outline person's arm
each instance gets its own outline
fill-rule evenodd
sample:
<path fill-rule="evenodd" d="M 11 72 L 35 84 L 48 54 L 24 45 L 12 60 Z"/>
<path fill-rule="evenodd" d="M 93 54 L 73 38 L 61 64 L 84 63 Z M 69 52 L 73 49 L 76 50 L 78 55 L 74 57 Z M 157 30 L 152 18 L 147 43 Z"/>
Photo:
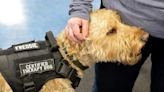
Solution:
<path fill-rule="evenodd" d="M 92 9 L 92 0 L 72 0 L 72 1 L 70 5 L 69 14 L 71 17 L 79 17 L 84 19 L 89 20 L 89 13 Z"/>
<path fill-rule="evenodd" d="M 72 41 L 79 43 L 80 43 L 88 36 L 89 32 L 88 33 L 89 19 L 89 13 L 92 9 L 92 0 L 72 0 L 72 4 L 71 2 L 70 7 L 69 14 L 71 17 L 68 21 L 67 25 L 65 29 L 65 33 L 68 38 Z"/>

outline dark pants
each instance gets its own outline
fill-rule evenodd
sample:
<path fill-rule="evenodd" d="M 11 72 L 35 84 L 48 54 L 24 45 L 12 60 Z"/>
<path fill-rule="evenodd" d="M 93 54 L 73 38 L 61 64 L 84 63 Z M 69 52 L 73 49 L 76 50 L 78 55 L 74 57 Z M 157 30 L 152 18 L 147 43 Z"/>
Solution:
<path fill-rule="evenodd" d="M 132 89 L 134 85 L 134 83 L 139 73 L 139 71 L 144 62 L 151 53 L 152 68 L 151 73 L 151 92 L 164 92 L 164 39 L 161 39 L 150 36 L 148 41 L 144 48 L 142 50 L 142 58 L 140 62 L 135 65 L 131 66 L 119 64 L 113 63 L 99 63 L 95 65 L 95 81 L 93 89 L 93 92 L 132 92 Z"/>

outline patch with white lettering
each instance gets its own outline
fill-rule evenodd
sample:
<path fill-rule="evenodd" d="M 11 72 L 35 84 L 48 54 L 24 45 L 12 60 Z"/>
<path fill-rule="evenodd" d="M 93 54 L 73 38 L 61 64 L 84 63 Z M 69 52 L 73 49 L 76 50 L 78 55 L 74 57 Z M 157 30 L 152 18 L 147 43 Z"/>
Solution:
<path fill-rule="evenodd" d="M 40 48 L 39 44 L 35 42 L 31 43 L 26 43 L 18 45 L 13 46 L 13 47 L 16 52 L 21 51 L 29 50 L 38 49 Z"/>
<path fill-rule="evenodd" d="M 50 71 L 55 69 L 54 60 L 55 59 L 46 59 L 44 60 L 36 61 L 25 63 L 20 63 L 19 65 L 20 73 L 21 75 L 19 76 L 23 76 L 29 74 L 40 73 L 47 72 L 45 71 Z"/>

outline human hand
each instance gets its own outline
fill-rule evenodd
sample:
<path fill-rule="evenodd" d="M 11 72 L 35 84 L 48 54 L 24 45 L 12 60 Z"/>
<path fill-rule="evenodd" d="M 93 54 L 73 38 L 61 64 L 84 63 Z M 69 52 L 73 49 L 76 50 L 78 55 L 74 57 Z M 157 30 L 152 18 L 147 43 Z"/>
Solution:
<path fill-rule="evenodd" d="M 89 25 L 89 21 L 81 18 L 75 17 L 73 17 L 69 19 L 67 25 L 67 27 L 66 25 L 64 32 L 65 30 L 66 37 L 68 37 L 68 39 L 74 42 L 79 43 L 80 43 L 85 40 L 85 39 L 88 35 L 89 33 L 88 29 Z"/>

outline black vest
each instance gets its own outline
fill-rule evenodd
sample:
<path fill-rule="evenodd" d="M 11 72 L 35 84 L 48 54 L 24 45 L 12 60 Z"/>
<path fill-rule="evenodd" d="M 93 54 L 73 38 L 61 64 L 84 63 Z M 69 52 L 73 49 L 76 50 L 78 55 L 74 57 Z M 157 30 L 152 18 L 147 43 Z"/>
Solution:
<path fill-rule="evenodd" d="M 58 78 L 67 78 L 71 80 L 73 84 L 72 85 L 74 88 L 78 86 L 80 79 L 77 75 L 76 70 L 69 66 L 66 60 L 64 60 L 58 49 L 55 38 L 53 36 L 52 32 L 47 32 L 45 41 L 32 41 L 15 45 L 5 50 L 1 50 L 0 53 L 0 71 L 8 83 L 11 87 L 14 92 L 38 92 L 41 88 L 48 80 Z"/>

